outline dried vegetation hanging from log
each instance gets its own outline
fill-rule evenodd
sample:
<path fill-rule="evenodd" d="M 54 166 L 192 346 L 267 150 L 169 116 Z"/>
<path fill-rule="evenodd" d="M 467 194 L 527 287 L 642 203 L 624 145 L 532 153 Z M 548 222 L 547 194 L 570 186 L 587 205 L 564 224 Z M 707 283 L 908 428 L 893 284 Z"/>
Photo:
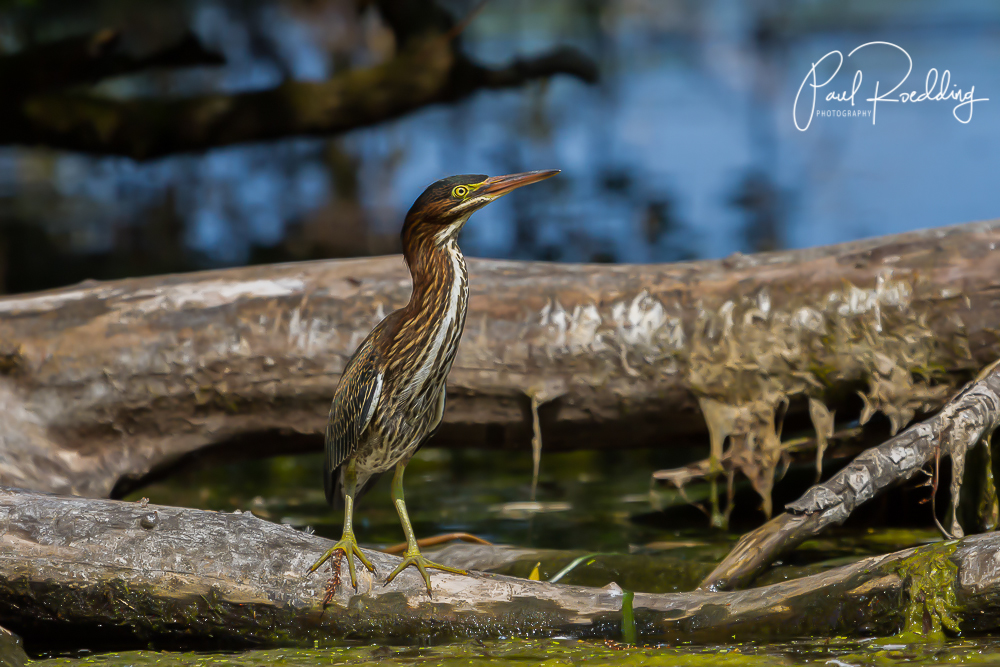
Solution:
<path fill-rule="evenodd" d="M 823 454 L 834 431 L 833 413 L 822 400 L 829 392 L 847 380 L 864 378 L 869 391 L 858 392 L 865 405 L 858 422 L 863 425 L 878 411 L 890 420 L 892 435 L 911 421 L 918 411 L 930 411 L 954 391 L 954 379 L 941 371 L 958 358 L 974 364 L 960 313 L 952 314 L 956 331 L 944 342 L 928 322 L 931 313 L 913 308 L 913 294 L 927 290 L 919 273 L 887 268 L 879 271 L 869 288 L 848 284 L 828 293 L 813 306 L 773 308 L 769 288 L 726 302 L 716 312 L 702 312 L 691 340 L 688 382 L 698 398 L 711 437 L 708 465 L 655 472 L 654 479 L 671 482 L 679 488 L 700 476 L 709 479 L 712 525 L 726 526 L 731 507 L 734 472 L 739 472 L 748 479 L 762 499 L 762 510 L 769 519 L 772 513 L 771 493 L 779 465 L 789 463 L 788 448 L 781 443 L 781 419 L 791 399 L 803 395 L 808 397 L 809 413 L 816 433 L 817 471 L 821 471 Z M 727 477 L 728 501 L 724 512 L 718 511 L 716 481 L 722 474 Z"/>
<path fill-rule="evenodd" d="M 953 469 L 948 516 L 943 531 L 948 537 L 960 537 L 965 533 L 957 520 L 965 457 L 981 441 L 989 442 L 991 434 L 1000 424 L 1000 360 L 986 367 L 933 417 L 909 427 L 881 445 L 867 450 L 827 481 L 812 487 L 798 500 L 785 506 L 787 511 L 744 536 L 730 553 L 701 584 L 701 589 L 722 590 L 745 586 L 782 554 L 830 526 L 842 523 L 860 506 L 888 488 L 914 477 L 931 464 L 936 476 L 938 463 L 942 457 L 951 457 Z M 987 480 L 982 508 L 986 525 L 995 521 L 996 489 Z"/>

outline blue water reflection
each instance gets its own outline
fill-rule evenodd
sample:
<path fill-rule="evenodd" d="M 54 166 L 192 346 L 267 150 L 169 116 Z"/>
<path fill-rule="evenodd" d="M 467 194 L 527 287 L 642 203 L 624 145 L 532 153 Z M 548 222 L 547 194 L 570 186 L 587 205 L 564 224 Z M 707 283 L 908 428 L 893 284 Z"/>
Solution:
<path fill-rule="evenodd" d="M 599 61 L 603 80 L 593 87 L 565 77 L 511 91 L 485 92 L 455 105 L 430 108 L 394 122 L 350 133 L 339 140 L 303 139 L 228 148 L 145 163 L 11 148 L 0 151 L 0 204 L 4 218 L 67 234 L 76 253 L 106 252 L 123 229 L 145 225 L 151 211 L 169 206 L 182 224 L 184 244 L 207 266 L 249 262 L 256 249 L 283 243 L 294 228 L 330 256 L 391 251 L 403 213 L 428 182 L 453 173 L 499 173 L 553 167 L 564 169 L 559 178 L 483 209 L 464 232 L 463 247 L 469 255 L 577 261 L 657 262 L 782 247 L 801 247 L 998 216 L 996 176 L 1000 162 L 1000 6 L 992 2 L 881 2 L 855 5 L 830 2 L 643 2 L 628 0 L 582 3 L 490 2 L 464 34 L 466 50 L 482 62 L 499 63 L 561 44 L 574 44 Z M 206 42 L 226 53 L 227 68 L 115 81 L 101 89 L 115 95 L 253 90 L 273 86 L 283 78 L 320 79 L 335 72 L 332 49 L 356 66 L 373 57 L 362 36 L 346 46 L 336 38 L 337 16 L 317 18 L 293 4 L 262 3 L 254 14 L 276 54 L 263 55 L 248 37 L 245 13 L 225 4 L 198 4 L 190 22 Z M 793 124 L 792 104 L 810 65 L 834 48 L 846 52 L 873 39 L 898 43 L 913 57 L 914 70 L 903 89 L 922 90 L 927 69 L 950 70 L 953 83 L 991 101 L 977 103 L 972 121 L 963 125 L 952 116 L 953 102 L 881 103 L 876 118 L 815 118 L 804 133 Z M 849 88 L 854 69 L 863 68 L 864 83 L 853 108 L 868 110 L 874 84 L 900 80 L 906 59 L 890 48 L 871 48 L 847 62 L 835 89 Z M 818 109 L 851 109 L 819 98 Z M 16 202 L 45 196 L 45 204 L 26 207 Z"/>

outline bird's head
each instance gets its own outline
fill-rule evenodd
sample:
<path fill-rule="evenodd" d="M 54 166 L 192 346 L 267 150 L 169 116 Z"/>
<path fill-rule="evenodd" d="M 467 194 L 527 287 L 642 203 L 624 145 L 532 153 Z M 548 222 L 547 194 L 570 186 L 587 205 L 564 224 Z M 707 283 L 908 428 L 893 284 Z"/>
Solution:
<path fill-rule="evenodd" d="M 480 175 L 460 175 L 439 180 L 428 187 L 417 199 L 406 216 L 403 232 L 404 246 L 409 238 L 417 236 L 430 239 L 437 245 L 442 245 L 456 237 L 472 213 L 517 188 L 543 180 L 557 174 L 561 170 L 546 170 L 491 177 Z"/>

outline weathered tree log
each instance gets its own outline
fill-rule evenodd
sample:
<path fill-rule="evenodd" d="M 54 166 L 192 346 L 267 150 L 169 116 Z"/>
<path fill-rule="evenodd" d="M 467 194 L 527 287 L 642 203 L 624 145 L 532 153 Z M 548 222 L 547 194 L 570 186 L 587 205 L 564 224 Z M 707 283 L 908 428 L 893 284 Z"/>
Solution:
<path fill-rule="evenodd" d="M 203 640 L 224 646 L 301 643 L 330 638 L 411 643 L 440 642 L 460 637 L 539 636 L 621 637 L 623 594 L 616 585 L 593 589 L 479 573 L 468 576 L 432 573 L 433 598 L 429 598 L 417 572 L 408 569 L 386 588 L 379 582 L 400 559 L 376 552 L 367 552 L 377 569 L 377 579 L 360 569 L 358 591 L 341 584 L 325 606 L 327 571 L 306 577 L 307 566 L 333 542 L 244 514 L 228 514 L 115 501 L 61 497 L 1 489 L 0 500 L 0 622 L 19 633 L 28 643 L 47 638 L 85 636 L 88 645 L 183 641 L 189 646 Z M 752 590 L 725 593 L 703 592 L 654 595 L 635 593 L 633 604 L 638 641 L 673 640 L 703 641 L 810 635 L 894 633 L 902 627 L 913 604 L 924 606 L 932 616 L 938 614 L 937 595 L 952 600 L 944 624 L 964 630 L 990 630 L 1000 626 L 1000 535 L 990 534 L 861 561 L 817 575 Z M 944 590 L 928 592 L 921 563 L 946 573 Z"/>
<path fill-rule="evenodd" d="M 809 414 L 805 396 L 820 398 L 841 414 L 867 382 L 867 404 L 903 426 L 917 411 L 939 408 L 950 391 L 1000 354 L 997 332 L 1000 223 L 992 221 L 819 248 L 671 265 L 599 266 L 472 260 L 470 309 L 465 332 L 449 382 L 449 402 L 436 445 L 528 448 L 532 433 L 531 396 L 536 398 L 545 448 L 703 445 L 708 438 L 699 403 L 709 400 L 755 417 L 728 427 L 728 436 L 758 443 L 762 467 L 776 464 L 766 447 L 776 441 L 774 410 L 791 396 L 789 419 Z M 231 456 L 318 449 L 338 374 L 359 341 L 384 314 L 404 303 L 411 287 L 399 256 L 347 261 L 311 262 L 99 283 L 0 299 L 0 484 L 102 497 L 178 460 L 214 445 Z"/>
<path fill-rule="evenodd" d="M 952 461 L 951 500 L 946 529 L 951 536 L 961 537 L 964 531 L 958 521 L 958 504 L 967 452 L 986 438 L 1000 425 L 1000 362 L 996 362 L 961 391 L 935 416 L 911 427 L 879 446 L 867 450 L 826 482 L 812 486 L 799 500 L 785 506 L 788 511 L 742 537 L 734 549 L 701 584 L 700 589 L 719 591 L 744 587 L 781 555 L 830 526 L 842 524 L 858 507 L 892 486 L 910 479 L 937 457 L 950 457 Z"/>

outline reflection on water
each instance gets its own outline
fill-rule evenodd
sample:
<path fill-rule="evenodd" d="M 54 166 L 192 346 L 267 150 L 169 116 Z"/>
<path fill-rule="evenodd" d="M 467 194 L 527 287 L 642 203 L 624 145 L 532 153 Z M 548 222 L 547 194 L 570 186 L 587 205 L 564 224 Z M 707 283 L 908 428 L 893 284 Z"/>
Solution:
<path fill-rule="evenodd" d="M 19 148 L 0 148 L 0 210 L 7 239 L 6 286 L 13 291 L 78 280 L 260 261 L 393 252 L 402 215 L 426 183 L 452 173 L 498 173 L 553 167 L 564 169 L 560 178 L 480 211 L 465 233 L 463 245 L 471 255 L 575 261 L 664 261 L 786 246 L 797 247 L 997 216 L 993 178 L 1000 163 L 1000 87 L 999 4 L 983 1 L 846 3 L 562 1 L 488 3 L 462 36 L 468 53 L 494 64 L 571 43 L 599 61 L 603 80 L 594 87 L 563 77 L 511 91 L 481 93 L 456 105 L 433 108 L 334 140 L 296 139 L 173 157 L 145 164 Z M 336 2 L 297 3 L 269 0 L 244 8 L 222 2 L 181 4 L 169 10 L 227 56 L 227 68 L 121 79 L 102 85 L 101 92 L 121 97 L 262 89 L 278 84 L 284 76 L 314 80 L 336 73 L 338 62 L 371 63 L 385 48 L 374 15 L 350 24 Z M 921 89 L 928 69 L 950 70 L 954 84 L 986 98 L 967 125 L 955 121 L 949 103 L 882 104 L 877 119 L 816 118 L 806 133 L 792 122 L 792 103 L 810 65 L 834 48 L 846 52 L 872 39 L 899 43 L 913 57 L 914 69 L 904 89 Z M 905 73 L 905 60 L 897 51 L 873 49 L 854 57 L 839 80 L 847 89 L 855 68 L 862 67 L 865 83 L 854 108 L 867 110 L 875 82 L 897 82 Z M 24 10 L 19 28 L 66 30 L 58 16 Z M 128 6 L 106 1 L 91 20 L 114 20 Z M 472 0 L 448 3 L 459 15 L 471 9 Z M 843 107 L 820 100 L 820 109 Z"/>
<path fill-rule="evenodd" d="M 456 531 L 473 533 L 493 542 L 538 548 L 628 552 L 630 546 L 677 537 L 669 531 L 631 518 L 650 514 L 650 471 L 670 454 L 643 451 L 554 453 L 544 455 L 536 503 L 529 503 L 532 469 L 530 454 L 522 453 L 429 449 L 420 450 L 407 467 L 405 485 L 410 518 L 419 537 Z M 242 462 L 213 469 L 189 472 L 134 493 L 129 499 L 147 496 L 151 502 L 229 511 L 250 509 L 257 516 L 303 529 L 309 527 L 325 537 L 339 537 L 343 513 L 328 508 L 321 482 L 321 454 Z M 387 474 L 359 501 L 354 518 L 359 539 L 364 546 L 383 547 L 403 541 L 402 531 L 389 494 L 390 478 Z M 670 504 L 682 502 L 675 492 L 661 492 L 661 501 Z"/>

